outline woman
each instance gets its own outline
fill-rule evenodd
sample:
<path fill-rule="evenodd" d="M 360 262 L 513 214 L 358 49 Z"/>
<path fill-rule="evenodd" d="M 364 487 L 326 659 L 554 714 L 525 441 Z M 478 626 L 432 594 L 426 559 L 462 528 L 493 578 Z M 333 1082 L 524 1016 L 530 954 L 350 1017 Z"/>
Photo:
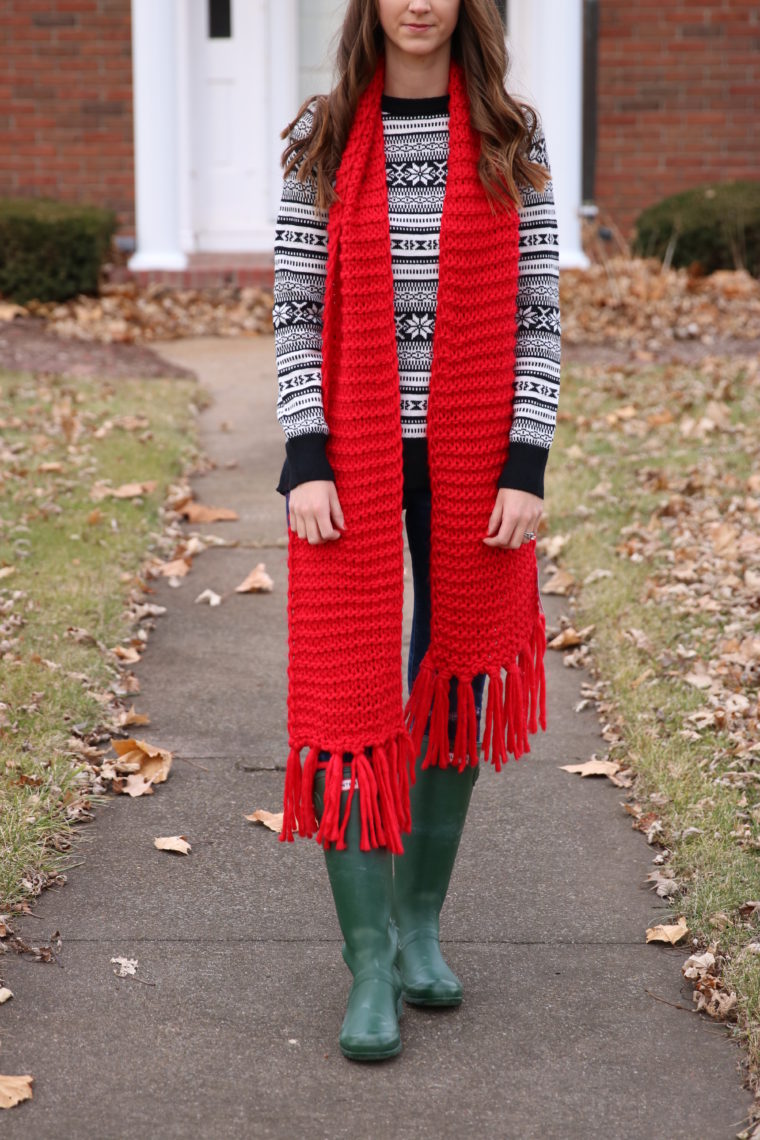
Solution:
<path fill-rule="evenodd" d="M 289 533 L 289 745 L 282 840 L 291 840 L 295 829 L 322 842 L 353 984 L 338 1044 L 351 1060 L 376 1060 L 398 1054 L 401 999 L 424 1006 L 458 1006 L 463 987 L 440 954 L 439 921 L 481 756 L 497 767 L 528 750 L 528 733 L 545 726 L 543 673 L 544 629 L 534 542 L 542 512 L 543 474 L 554 428 L 559 381 L 559 319 L 556 221 L 543 133 L 536 113 L 505 92 L 506 57 L 503 32 L 493 0 L 349 0 L 338 52 L 338 81 L 329 96 L 307 101 L 286 131 L 285 178 L 276 238 L 274 319 L 279 381 L 278 417 L 286 433 L 286 460 L 277 490 L 285 494 Z M 414 615 L 408 666 L 409 699 L 403 704 L 401 665 L 403 565 L 402 509 L 413 563 Z M 481 739 L 482 699 L 488 679 L 484 731 Z"/>

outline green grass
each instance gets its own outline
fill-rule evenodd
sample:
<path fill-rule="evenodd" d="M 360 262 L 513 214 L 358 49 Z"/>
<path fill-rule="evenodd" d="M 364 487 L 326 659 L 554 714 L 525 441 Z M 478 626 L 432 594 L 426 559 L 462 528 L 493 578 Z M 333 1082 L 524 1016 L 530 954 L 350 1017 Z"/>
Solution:
<path fill-rule="evenodd" d="M 0 910 L 20 909 L 67 865 L 76 818 L 86 818 L 93 799 L 93 771 L 84 763 L 75 741 L 109 730 L 112 698 L 121 692 L 119 663 L 110 650 L 134 634 L 127 610 L 127 598 L 144 558 L 161 532 L 161 511 L 167 489 L 197 453 L 193 403 L 199 397 L 196 383 L 184 380 L 78 380 L 0 373 L 0 568 L 13 567 L 12 573 L 0 578 Z M 156 481 L 155 489 L 136 500 L 92 499 L 90 492 L 96 481 L 109 481 L 114 488 L 122 483 Z M 98 644 L 76 642 L 66 633 L 70 626 L 88 631 Z"/>
<path fill-rule="evenodd" d="M 644 811 L 656 810 L 663 824 L 662 842 L 669 852 L 668 863 L 683 888 L 673 900 L 673 915 L 685 914 L 692 936 L 720 950 L 723 982 L 739 996 L 736 1032 L 745 1039 L 755 1080 L 760 1072 L 760 956 L 747 950 L 748 943 L 760 941 L 760 915 L 742 918 L 738 908 L 760 896 L 760 834 L 760 753 L 746 750 L 759 739 L 757 710 L 760 662 L 728 687 L 751 701 L 748 714 L 724 729 L 708 728 L 692 738 L 686 717 L 707 705 L 706 695 L 683 679 L 694 662 L 715 663 L 726 636 L 760 636 L 760 607 L 756 601 L 737 609 L 743 571 L 759 563 L 756 554 L 742 558 L 732 546 L 718 562 L 711 547 L 711 527 L 734 520 L 741 535 L 760 534 L 760 488 L 750 480 L 759 458 L 760 376 L 757 368 L 727 361 L 697 369 L 676 366 L 618 369 L 569 369 L 563 373 L 561 416 L 547 475 L 548 532 L 569 537 L 557 560 L 578 582 L 573 602 L 575 626 L 596 625 L 591 647 L 594 671 L 607 683 L 605 717 L 619 724 L 620 740 L 611 742 L 610 756 L 635 772 L 634 793 Z M 677 583 L 674 573 L 689 556 L 696 560 L 698 574 L 683 595 L 657 596 L 660 586 Z M 695 436 L 689 425 L 709 411 L 724 418 L 722 427 Z M 624 631 L 643 630 L 651 643 L 637 649 Z M 741 843 L 733 833 L 739 821 L 747 825 L 750 843 Z M 641 541 L 640 560 L 632 560 L 626 543 Z M 597 568 L 611 573 L 583 586 L 583 580 Z M 703 594 L 705 609 L 688 609 Z"/>

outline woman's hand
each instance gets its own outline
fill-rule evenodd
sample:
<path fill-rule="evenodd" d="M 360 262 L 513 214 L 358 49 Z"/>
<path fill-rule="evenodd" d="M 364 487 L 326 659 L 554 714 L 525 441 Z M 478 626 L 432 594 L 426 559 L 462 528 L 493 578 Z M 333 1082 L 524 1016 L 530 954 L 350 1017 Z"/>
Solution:
<path fill-rule="evenodd" d="M 310 544 L 321 544 L 341 537 L 339 528 L 343 529 L 345 525 L 335 483 L 331 480 L 311 480 L 298 485 L 289 492 L 289 511 L 290 529 L 296 532 L 299 538 L 307 539 Z"/>
<path fill-rule="evenodd" d="M 543 510 L 543 500 L 531 493 L 509 488 L 500 488 L 489 521 L 488 536 L 482 540 L 489 546 L 517 549 L 523 544 L 525 532 L 537 533 Z"/>

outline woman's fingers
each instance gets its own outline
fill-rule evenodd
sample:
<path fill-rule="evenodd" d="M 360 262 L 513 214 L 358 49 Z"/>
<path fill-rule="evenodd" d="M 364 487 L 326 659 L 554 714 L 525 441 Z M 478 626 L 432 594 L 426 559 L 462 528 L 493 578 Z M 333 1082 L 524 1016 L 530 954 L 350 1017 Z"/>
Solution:
<path fill-rule="evenodd" d="M 488 535 L 493 537 L 498 531 L 502 522 L 503 508 L 503 500 L 501 496 L 497 496 L 495 504 L 490 516 L 488 526 Z"/>
<path fill-rule="evenodd" d="M 512 549 L 519 549 L 526 540 L 524 536 L 526 532 L 537 533 L 543 511 L 543 503 L 540 498 L 529 493 L 511 489 L 500 489 L 497 496 L 497 501 L 489 521 L 489 536 L 483 540 L 487 545 Z M 497 533 L 491 534 L 493 520 L 499 514 L 499 523 Z"/>
<path fill-rule="evenodd" d="M 300 484 L 290 492 L 290 507 L 291 529 L 295 530 L 299 538 L 305 539 L 311 544 L 316 545 L 339 538 L 341 534 L 333 523 L 343 526 L 343 517 L 333 480 L 320 480 Z"/>
<path fill-rule="evenodd" d="M 341 533 L 333 526 L 331 518 L 331 513 L 329 507 L 326 510 L 320 511 L 315 517 L 318 533 L 320 537 L 320 541 L 327 541 L 339 538 Z"/>
<path fill-rule="evenodd" d="M 336 488 L 334 483 L 331 483 L 328 490 L 330 511 L 335 526 L 344 529 L 345 523 L 343 514 Z"/>

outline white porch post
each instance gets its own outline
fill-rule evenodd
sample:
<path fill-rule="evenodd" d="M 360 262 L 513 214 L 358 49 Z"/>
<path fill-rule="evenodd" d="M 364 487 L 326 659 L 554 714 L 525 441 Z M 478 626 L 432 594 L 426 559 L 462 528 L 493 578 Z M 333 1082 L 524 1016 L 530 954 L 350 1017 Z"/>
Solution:
<path fill-rule="evenodd" d="M 269 197 L 271 222 L 275 222 L 279 206 L 282 183 L 282 169 L 280 165 L 280 156 L 286 141 L 279 138 L 279 133 L 298 111 L 299 44 L 298 0 L 270 0 L 269 11 L 270 121 L 269 125 L 271 185 Z"/>
<path fill-rule="evenodd" d="M 507 85 L 510 92 L 533 104 L 539 112 L 544 127 L 554 188 L 560 247 L 560 267 L 585 267 L 590 263 L 582 250 L 580 211 L 582 193 L 583 0 L 508 0 L 507 27 L 511 65 Z"/>
<path fill-rule="evenodd" d="M 180 60 L 181 38 L 177 5 L 183 0 L 132 0 L 133 99 L 134 105 L 136 216 L 137 248 L 129 263 L 130 269 L 183 269 L 187 261 L 181 247 L 180 231 L 183 210 L 180 183 L 181 120 L 180 111 Z"/>

